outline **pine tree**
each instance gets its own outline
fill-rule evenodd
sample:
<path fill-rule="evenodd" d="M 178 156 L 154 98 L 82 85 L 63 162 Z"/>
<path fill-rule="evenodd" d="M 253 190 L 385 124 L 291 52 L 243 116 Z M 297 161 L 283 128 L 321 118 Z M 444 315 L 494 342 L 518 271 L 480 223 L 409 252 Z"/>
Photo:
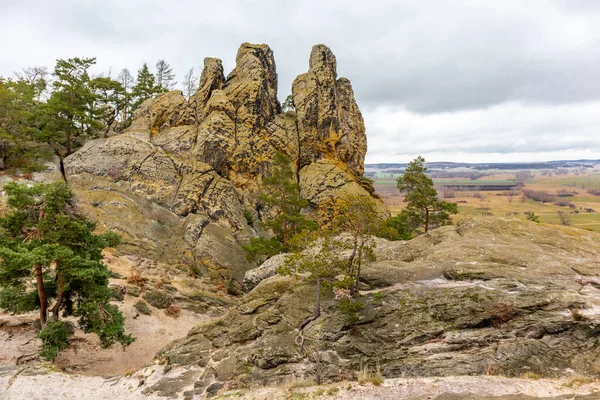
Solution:
<path fill-rule="evenodd" d="M 162 92 L 162 89 L 158 86 L 156 82 L 155 77 L 149 70 L 147 64 L 144 64 L 138 71 L 137 76 L 137 80 L 136 84 L 132 87 L 132 96 L 134 100 L 132 110 L 133 111 L 139 107 L 139 105 L 156 94 Z"/>
<path fill-rule="evenodd" d="M 46 338 L 45 346 L 46 356 L 53 358 L 64 343 L 58 345 L 51 340 L 62 332 L 56 324 L 62 314 L 79 316 L 79 325 L 84 331 L 97 334 L 103 346 L 107 347 L 117 342 L 125 346 L 134 341 L 131 336 L 124 333 L 124 318 L 117 308 L 109 303 L 111 293 L 108 287 L 109 269 L 102 262 L 102 249 L 119 244 L 119 237 L 111 232 L 101 235 L 94 234 L 95 224 L 75 214 L 70 203 L 72 194 L 68 186 L 63 182 L 48 184 L 37 184 L 31 187 L 13 182 L 3 186 L 8 198 L 7 202 L 9 209 L 0 220 L 0 308 L 12 312 L 22 313 L 39 309 L 41 326 L 46 326 L 49 312 L 52 316 L 52 323 L 48 327 L 49 331 L 42 331 L 41 337 Z"/>
<path fill-rule="evenodd" d="M 302 322 L 298 328 L 301 334 L 308 324 L 317 319 L 321 313 L 321 294 L 324 289 L 335 287 L 347 288 L 352 278 L 345 275 L 347 268 L 346 261 L 342 255 L 342 251 L 348 248 L 347 243 L 336 238 L 333 231 L 312 231 L 303 233 L 295 238 L 297 242 L 296 252 L 286 258 L 284 265 L 277 269 L 278 274 L 286 276 L 290 275 L 307 282 L 315 282 L 315 308 L 313 314 Z"/>
<path fill-rule="evenodd" d="M 105 134 L 109 131 L 111 126 L 117 117 L 117 111 L 122 108 L 125 97 L 125 91 L 120 82 L 113 80 L 109 77 L 97 77 L 90 81 L 90 87 L 93 89 L 96 96 L 95 108 L 98 112 L 104 123 L 104 130 Z"/>
<path fill-rule="evenodd" d="M 301 197 L 299 184 L 290 159 L 282 153 L 276 153 L 271 175 L 262 179 L 264 192 L 260 197 L 261 201 L 276 211 L 277 216 L 264 222 L 265 226 L 273 231 L 275 237 L 269 238 L 253 238 L 248 246 L 245 246 L 249 259 L 261 260 L 263 256 L 269 257 L 292 249 L 293 245 L 292 240 L 294 236 L 304 231 L 313 231 L 319 228 L 317 224 L 302 214 L 302 209 L 309 205 L 308 201 Z"/>
<path fill-rule="evenodd" d="M 412 228 L 423 227 L 424 232 L 428 232 L 430 228 L 450 223 L 450 214 L 458 214 L 457 204 L 438 200 L 436 191 L 434 187 L 432 179 L 426 176 L 425 158 L 419 156 L 418 158 L 410 162 L 404 173 L 397 180 L 397 186 L 400 192 L 405 193 L 404 201 L 408 206 L 401 212 L 406 215 L 406 219 Z"/>
<path fill-rule="evenodd" d="M 350 294 L 354 296 L 358 294 L 358 289 L 361 276 L 361 269 L 364 263 L 375 261 L 375 255 L 374 250 L 376 246 L 373 237 L 378 234 L 384 224 L 383 215 L 379 213 L 373 199 L 366 196 L 350 195 L 343 200 L 335 222 L 335 227 L 345 232 L 350 233 L 350 237 L 352 252 L 347 262 L 347 269 L 346 273 L 353 278 L 353 283 L 350 288 Z"/>
<path fill-rule="evenodd" d="M 39 102 L 47 89 L 49 72 L 47 66 L 35 66 L 29 67 L 23 69 L 21 73 L 15 73 L 19 81 L 24 81 L 33 88 L 34 94 L 34 99 Z"/>
<path fill-rule="evenodd" d="M 32 126 L 31 120 L 33 116 L 34 111 L 37 106 L 34 99 L 37 94 L 38 85 L 22 79 L 18 81 L 6 80 L 0 77 L 0 170 L 12 167 L 27 167 L 31 165 L 31 161 L 28 156 L 33 156 L 26 146 L 27 141 L 32 140 L 36 131 Z"/>
<path fill-rule="evenodd" d="M 52 93 L 42 109 L 41 120 L 41 139 L 56 145 L 64 146 L 65 155 L 69 155 L 88 138 L 96 136 L 96 130 L 101 127 L 97 119 L 97 111 L 94 107 L 96 96 L 90 85 L 91 80 L 88 74 L 88 69 L 95 64 L 95 58 L 73 58 L 66 60 L 58 59 L 53 75 L 55 79 Z"/>

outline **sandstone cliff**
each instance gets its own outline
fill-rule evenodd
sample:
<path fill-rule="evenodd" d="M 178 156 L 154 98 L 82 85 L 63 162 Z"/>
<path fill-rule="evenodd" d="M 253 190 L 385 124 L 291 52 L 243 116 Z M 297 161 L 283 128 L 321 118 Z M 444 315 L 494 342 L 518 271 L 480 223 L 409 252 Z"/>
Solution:
<path fill-rule="evenodd" d="M 122 135 L 91 141 L 64 161 L 65 176 L 76 194 L 80 209 L 89 217 L 122 234 L 126 241 L 126 249 L 171 264 L 179 263 L 224 271 L 239 279 L 250 268 L 239 245 L 257 233 L 248 225 L 244 213 L 266 219 L 266 212 L 258 200 L 261 178 L 269 174 L 275 153 L 284 153 L 292 159 L 304 197 L 310 201 L 308 212 L 314 212 L 331 200 L 349 194 L 373 196 L 372 187 L 362 179 L 364 158 L 367 150 L 365 127 L 349 81 L 337 77 L 335 57 L 327 46 L 315 45 L 311 53 L 308 72 L 299 76 L 291 87 L 296 111 L 283 113 L 277 97 L 277 75 L 272 51 L 268 46 L 243 43 L 238 52 L 235 69 L 225 78 L 221 61 L 213 58 L 205 58 L 199 90 L 188 102 L 179 91 L 168 92 L 144 103 L 135 113 L 132 126 Z"/>

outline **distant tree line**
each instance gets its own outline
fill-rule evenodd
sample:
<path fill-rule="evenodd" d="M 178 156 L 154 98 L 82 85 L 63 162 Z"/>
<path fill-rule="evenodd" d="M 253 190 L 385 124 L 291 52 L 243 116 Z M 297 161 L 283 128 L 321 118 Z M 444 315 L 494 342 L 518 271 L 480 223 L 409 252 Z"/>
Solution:
<path fill-rule="evenodd" d="M 89 69 L 97 63 L 95 58 L 77 58 L 59 59 L 51 72 L 44 66 L 28 67 L 11 77 L 0 77 L 0 170 L 12 168 L 36 169 L 35 158 L 46 152 L 53 153 L 65 158 L 84 144 L 87 140 L 108 134 L 111 130 L 119 131 L 130 125 L 134 111 L 145 101 L 165 91 L 176 89 L 177 85 L 172 67 L 164 60 L 158 60 L 154 72 L 144 63 L 135 76 L 125 67 L 114 77 L 111 73 L 92 76 Z M 184 77 L 181 87 L 188 100 L 197 90 L 198 79 L 192 67 Z"/>

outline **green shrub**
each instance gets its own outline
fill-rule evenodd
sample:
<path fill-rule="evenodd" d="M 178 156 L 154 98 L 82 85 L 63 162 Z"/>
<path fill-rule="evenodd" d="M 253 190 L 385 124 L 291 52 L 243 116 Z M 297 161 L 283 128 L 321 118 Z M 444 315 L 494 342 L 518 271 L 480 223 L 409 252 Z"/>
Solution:
<path fill-rule="evenodd" d="M 41 331 L 39 331 L 37 336 L 42 340 L 42 348 L 40 355 L 46 360 L 53 361 L 61 350 L 62 350 L 67 346 L 69 337 L 73 333 L 73 329 L 72 325 L 64 321 L 49 321 Z"/>
<path fill-rule="evenodd" d="M 355 322 L 359 320 L 358 313 L 360 311 L 364 308 L 364 304 L 359 301 L 355 301 L 348 298 L 344 298 L 339 305 L 340 310 L 347 315 L 349 322 Z"/>
<path fill-rule="evenodd" d="M 281 242 L 276 237 L 268 238 L 259 237 L 257 238 L 251 238 L 250 243 L 247 245 L 242 246 L 246 253 L 247 261 L 261 263 L 266 259 L 285 251 L 285 249 Z"/>
<path fill-rule="evenodd" d="M 253 226 L 254 223 L 256 222 L 254 217 L 253 213 L 248 210 L 244 210 L 244 213 L 243 213 L 248 225 Z"/>
<path fill-rule="evenodd" d="M 526 212 L 526 218 L 527 220 L 532 222 L 539 223 L 539 216 L 536 216 L 534 212 Z"/>
<path fill-rule="evenodd" d="M 111 298 L 118 301 L 123 301 L 124 299 L 124 297 L 123 288 L 119 286 L 110 286 L 109 289 L 111 294 Z"/>

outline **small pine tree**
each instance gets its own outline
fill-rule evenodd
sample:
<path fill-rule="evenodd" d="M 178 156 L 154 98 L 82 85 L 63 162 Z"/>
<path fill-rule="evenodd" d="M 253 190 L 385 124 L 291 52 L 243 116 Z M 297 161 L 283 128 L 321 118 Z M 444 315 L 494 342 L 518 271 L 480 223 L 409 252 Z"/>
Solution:
<path fill-rule="evenodd" d="M 302 332 L 309 323 L 317 319 L 321 313 L 321 298 L 322 290 L 334 287 L 341 287 L 346 288 L 350 286 L 353 278 L 346 275 L 347 269 L 347 260 L 342 255 L 343 250 L 347 250 L 349 246 L 345 241 L 335 238 L 332 232 L 317 232 L 313 231 L 304 233 L 295 237 L 297 252 L 287 257 L 283 266 L 279 267 L 277 271 L 280 275 L 293 276 L 297 279 L 315 283 L 315 307 L 313 315 L 305 319 L 298 328 Z"/>
<path fill-rule="evenodd" d="M 140 104 L 157 94 L 163 91 L 156 81 L 155 76 L 150 72 L 146 63 L 138 70 L 136 83 L 132 89 L 132 97 L 135 99 L 133 103 L 132 110 L 133 111 L 138 108 Z"/>
<path fill-rule="evenodd" d="M 265 224 L 272 229 L 284 248 L 290 248 L 292 238 L 297 234 L 305 230 L 316 230 L 318 226 L 315 222 L 306 218 L 301 212 L 309 204 L 308 200 L 301 197 L 300 188 L 296 174 L 294 172 L 290 158 L 281 153 L 276 153 L 271 176 L 262 179 L 262 183 L 265 189 L 265 194 L 260 197 L 263 201 L 279 210 L 279 215 Z"/>
<path fill-rule="evenodd" d="M 335 227 L 351 234 L 351 242 L 352 252 L 347 262 L 348 264 L 346 273 L 355 279 L 349 291 L 353 296 L 357 295 L 361 274 L 361 268 L 364 263 L 375 261 L 376 257 L 374 251 L 376 245 L 373 237 L 380 231 L 384 221 L 383 216 L 378 211 L 373 200 L 369 197 L 354 195 L 350 195 L 344 199 L 335 222 Z"/>
<path fill-rule="evenodd" d="M 533 212 L 529 212 L 527 213 L 526 214 L 526 220 L 537 223 L 541 222 L 539 220 L 539 216 L 535 215 L 535 213 Z"/>
<path fill-rule="evenodd" d="M 111 293 L 108 287 L 109 269 L 102 262 L 102 249 L 119 244 L 119 237 L 111 232 L 101 235 L 94 234 L 95 224 L 75 214 L 70 204 L 71 191 L 64 182 L 49 184 L 37 184 L 31 187 L 12 182 L 3 186 L 8 198 L 9 210 L 0 219 L 0 308 L 12 312 L 22 313 L 39 309 L 41 326 L 46 326 L 50 312 L 54 321 L 58 321 L 61 315 L 74 315 L 79 317 L 79 325 L 84 331 L 97 334 L 103 346 L 107 347 L 117 342 L 125 346 L 133 342 L 134 338 L 124 333 L 124 318 L 117 308 L 109 303 Z M 52 359 L 63 345 L 55 343 L 64 339 L 63 325 L 49 324 L 39 335 L 54 350 L 44 353 Z"/>
<path fill-rule="evenodd" d="M 95 108 L 102 114 L 105 134 L 108 132 L 112 124 L 116 119 L 118 117 L 117 112 L 123 108 L 125 100 L 125 90 L 121 83 L 108 77 L 97 77 L 90 82 L 90 85 L 96 95 L 96 101 Z"/>
<path fill-rule="evenodd" d="M 434 187 L 432 179 L 426 176 L 425 159 L 419 156 L 418 158 L 410 162 L 404 173 L 397 180 L 397 186 L 400 192 L 405 193 L 404 201 L 408 205 L 402 212 L 406 217 L 412 229 L 418 229 L 419 225 L 426 233 L 430 228 L 448 224 L 450 221 L 450 214 L 458 214 L 457 204 L 438 200 L 436 191 Z"/>
<path fill-rule="evenodd" d="M 253 238 L 249 245 L 245 247 L 249 259 L 258 260 L 264 256 L 268 257 L 291 250 L 293 246 L 292 241 L 294 236 L 304 231 L 314 231 L 319 227 L 315 222 L 302 215 L 302 209 L 310 203 L 301 197 L 297 176 L 294 172 L 290 158 L 281 153 L 276 153 L 271 175 L 262 179 L 264 191 L 260 198 L 264 203 L 278 211 L 277 217 L 263 223 L 274 232 L 274 238 Z"/>

